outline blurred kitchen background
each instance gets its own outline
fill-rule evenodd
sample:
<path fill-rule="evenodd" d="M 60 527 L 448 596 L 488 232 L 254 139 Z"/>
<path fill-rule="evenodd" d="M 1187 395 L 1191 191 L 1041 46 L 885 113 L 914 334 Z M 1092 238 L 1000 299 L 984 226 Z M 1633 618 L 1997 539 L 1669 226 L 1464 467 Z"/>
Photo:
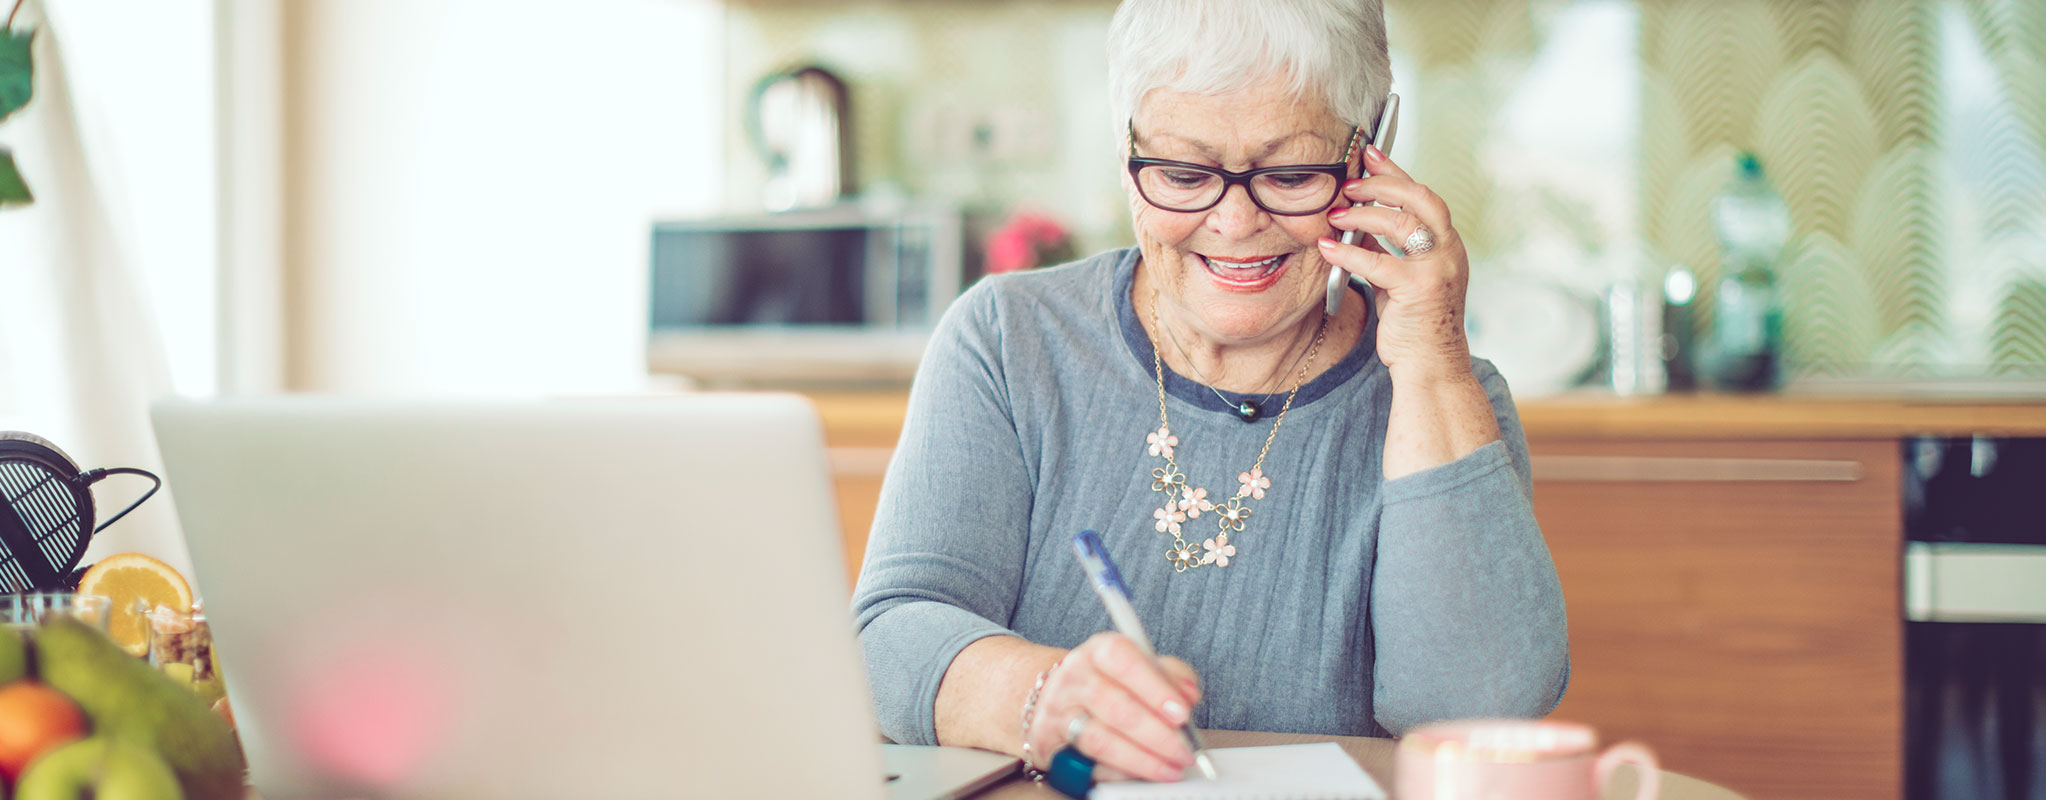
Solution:
<path fill-rule="evenodd" d="M 748 342 L 822 329 L 850 335 L 819 344 L 873 362 L 819 379 L 880 384 L 902 379 L 921 330 L 950 296 L 984 272 L 1123 246 L 1131 240 L 1102 77 L 1107 0 L 853 2 L 612 0 L 569 6 L 532 1 L 55 0 L 70 82 L 139 292 L 179 391 L 290 390 L 366 392 L 613 391 L 639 388 L 651 371 L 717 384 L 800 380 L 800 369 L 755 376 L 691 343 Z M 1691 343 L 1694 357 L 1710 356 L 1723 254 L 1711 212 L 1750 151 L 1784 206 L 1785 235 L 1770 264 L 1780 315 L 1781 382 L 1790 389 L 2037 392 L 2046 376 L 2046 10 L 2019 0 L 1832 2 L 1741 0 L 1390 0 L 1395 87 L 1405 100 L 1397 157 L 1451 203 L 1473 256 L 1472 334 L 1526 398 L 1611 382 L 1617 352 L 1622 390 L 1654 390 L 1637 356 Z M 863 252 L 831 266 L 837 290 L 925 292 L 890 304 L 664 296 L 650 287 L 719 279 L 704 259 L 741 241 L 795 249 L 859 241 Z M 829 189 L 793 195 L 819 168 L 834 174 Z M 32 208 L 0 219 L 19 230 L 41 212 Z M 32 105 L 9 139 L 32 134 Z M 803 111 L 828 94 L 833 114 Z"/>
<path fill-rule="evenodd" d="M 1511 379 L 1535 453 L 1536 502 L 1572 607 L 1573 686 L 1559 713 L 1656 746 L 1669 767 L 1763 797 L 2046 797 L 2046 409 L 2046 4 L 2035 0 L 1387 0 L 1394 78 L 1404 102 L 1395 158 L 1449 201 L 1472 255 L 1471 340 Z M 0 428 L 41 432 L 90 464 L 157 464 L 143 409 L 158 394 L 602 395 L 742 387 L 798 388 L 817 398 L 833 448 L 851 575 L 901 419 L 902 395 L 933 320 L 973 280 L 1130 244 L 1117 120 L 1107 118 L 1104 45 L 1111 0 L 27 0 L 16 29 L 37 29 L 35 98 L 0 128 L 37 201 L 0 210 Z M 169 502 L 153 502 L 107 538 L 187 567 Z"/>

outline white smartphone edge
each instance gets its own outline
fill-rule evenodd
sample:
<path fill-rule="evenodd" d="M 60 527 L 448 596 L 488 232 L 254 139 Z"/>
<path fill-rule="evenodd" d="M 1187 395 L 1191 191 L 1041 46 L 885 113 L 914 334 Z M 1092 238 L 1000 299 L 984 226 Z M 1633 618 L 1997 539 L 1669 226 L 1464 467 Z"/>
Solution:
<path fill-rule="evenodd" d="M 1378 148 L 1381 153 L 1389 153 L 1393 145 L 1398 125 L 1399 94 L 1389 92 L 1376 125 L 1373 130 L 1370 144 Z M 1339 266 L 1331 265 L 1326 287 L 1325 312 L 1332 318 L 1340 311 L 1343 298 L 1347 293 L 1351 275 Z M 1359 231 L 1347 230 L 1341 233 L 1339 241 L 1344 244 L 1355 245 L 1359 237 Z M 1404 254 L 1382 237 L 1376 237 L 1388 253 Z M 1364 204 L 1354 203 L 1350 207 L 1358 207 Z"/>

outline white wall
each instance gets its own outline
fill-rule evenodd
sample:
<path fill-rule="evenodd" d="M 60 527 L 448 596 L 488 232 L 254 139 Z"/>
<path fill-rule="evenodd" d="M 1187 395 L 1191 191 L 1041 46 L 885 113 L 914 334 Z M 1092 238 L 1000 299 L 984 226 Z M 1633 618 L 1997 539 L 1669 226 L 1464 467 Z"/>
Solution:
<path fill-rule="evenodd" d="M 53 22 L 61 24 L 74 98 L 88 134 L 104 138 L 89 144 L 102 161 L 93 166 L 117 192 L 111 212 L 124 224 L 129 254 L 169 364 L 173 388 L 181 394 L 212 394 L 217 382 L 215 276 L 217 262 L 214 40 L 214 0 L 44 0 Z"/>
<path fill-rule="evenodd" d="M 215 383 L 213 277 L 216 260 L 212 3 L 208 0 L 48 0 L 25 7 L 16 22 L 38 29 L 36 97 L 0 130 L 0 140 L 10 144 L 38 199 L 33 205 L 0 213 L 0 281 L 9 305 L 0 315 L 0 429 L 25 430 L 50 438 L 85 468 L 126 466 L 163 472 L 146 418 L 148 401 L 169 390 L 209 394 Z M 94 538 L 81 564 L 124 550 L 149 553 L 190 574 L 167 491 Z M 136 478 L 116 478 L 94 488 L 102 521 L 138 496 L 146 485 Z"/>
<path fill-rule="evenodd" d="M 288 383 L 292 389 L 357 393 L 460 393 L 600 392 L 634 389 L 642 384 L 648 247 L 652 219 L 712 211 L 721 195 L 721 7 L 705 0 L 302 0 L 285 4 L 285 232 Z"/>

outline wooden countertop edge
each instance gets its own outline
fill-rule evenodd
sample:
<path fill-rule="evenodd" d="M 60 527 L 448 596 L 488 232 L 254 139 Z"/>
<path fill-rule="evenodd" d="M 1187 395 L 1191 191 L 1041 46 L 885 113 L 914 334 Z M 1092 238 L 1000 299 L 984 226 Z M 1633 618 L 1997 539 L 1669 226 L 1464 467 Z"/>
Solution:
<path fill-rule="evenodd" d="M 1993 402 L 1918 401 L 1895 398 L 1712 395 L 1706 394 L 1630 398 L 1570 396 L 1523 401 L 1518 404 L 1524 430 L 1529 439 L 1622 439 L 1703 440 L 1728 439 L 1893 439 L 1917 436 L 1959 436 L 2046 437 L 2046 398 Z M 811 392 L 831 441 L 892 446 L 908 403 L 906 391 Z"/>
<path fill-rule="evenodd" d="M 1917 436 L 2046 436 L 2046 399 L 2017 402 L 1928 402 L 1889 398 L 1833 398 L 1788 396 L 1673 395 L 1644 398 L 1548 398 L 1519 404 L 1524 429 L 1530 439 L 1893 439 Z"/>

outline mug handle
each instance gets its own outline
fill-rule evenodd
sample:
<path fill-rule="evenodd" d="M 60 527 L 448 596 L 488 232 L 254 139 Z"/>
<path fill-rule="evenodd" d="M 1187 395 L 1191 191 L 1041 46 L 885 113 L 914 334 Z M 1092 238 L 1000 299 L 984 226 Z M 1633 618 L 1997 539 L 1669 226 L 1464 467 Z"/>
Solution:
<path fill-rule="evenodd" d="M 1651 750 L 1645 746 L 1634 742 L 1623 742 L 1609 748 L 1599 756 L 1594 766 L 1595 779 L 1602 797 L 1606 793 L 1613 771 L 1622 764 L 1634 764 L 1640 777 L 1636 800 L 1653 800 L 1659 795 L 1660 772 L 1657 760 Z"/>

